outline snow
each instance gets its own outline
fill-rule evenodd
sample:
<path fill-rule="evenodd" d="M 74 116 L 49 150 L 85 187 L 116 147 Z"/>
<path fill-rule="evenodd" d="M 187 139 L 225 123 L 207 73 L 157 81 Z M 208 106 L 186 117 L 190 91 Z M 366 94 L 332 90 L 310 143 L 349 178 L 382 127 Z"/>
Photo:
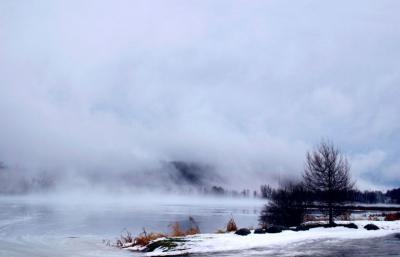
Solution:
<path fill-rule="evenodd" d="M 150 256 L 163 256 L 183 254 L 193 253 L 220 252 L 238 250 L 243 250 L 256 248 L 283 247 L 288 244 L 311 242 L 315 240 L 328 239 L 357 239 L 379 237 L 395 233 L 400 232 L 400 221 L 374 221 L 363 220 L 359 221 L 352 221 L 360 228 L 352 229 L 343 227 L 325 228 L 316 228 L 305 231 L 285 231 L 275 234 L 251 234 L 247 236 L 239 236 L 232 233 L 220 234 L 202 234 L 186 237 L 187 242 L 179 243 L 175 250 L 165 251 L 162 249 L 157 249 L 153 252 L 147 254 Z M 368 231 L 363 228 L 365 225 L 371 223 L 377 225 L 381 230 Z M 130 250 L 138 250 L 133 248 Z"/>

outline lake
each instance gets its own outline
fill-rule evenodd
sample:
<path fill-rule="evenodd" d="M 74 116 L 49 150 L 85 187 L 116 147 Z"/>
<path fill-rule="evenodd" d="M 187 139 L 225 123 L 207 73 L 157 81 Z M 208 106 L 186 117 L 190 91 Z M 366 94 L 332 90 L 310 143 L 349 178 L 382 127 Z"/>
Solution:
<path fill-rule="evenodd" d="M 190 215 L 197 221 L 203 233 L 214 232 L 224 227 L 228 220 L 233 216 L 239 227 L 257 227 L 258 214 L 264 202 L 259 200 L 211 199 L 192 197 L 140 196 L 115 196 L 89 197 L 77 194 L 72 196 L 0 197 L 0 257 L 11 257 L 101 257 L 138 256 L 142 255 L 106 246 L 102 240 L 109 240 L 114 241 L 122 233 L 127 230 L 135 235 L 139 233 L 145 228 L 147 232 L 168 232 L 170 224 L 177 221 L 186 221 Z M 255 249 L 237 252 L 218 253 L 218 256 L 399 256 L 400 250 L 400 239 L 393 235 L 386 238 L 342 241 L 338 240 L 325 240 L 317 242 L 304 242 L 300 244 L 264 249 Z M 195 256 L 215 256 L 215 252 L 207 255 L 192 255 Z"/>

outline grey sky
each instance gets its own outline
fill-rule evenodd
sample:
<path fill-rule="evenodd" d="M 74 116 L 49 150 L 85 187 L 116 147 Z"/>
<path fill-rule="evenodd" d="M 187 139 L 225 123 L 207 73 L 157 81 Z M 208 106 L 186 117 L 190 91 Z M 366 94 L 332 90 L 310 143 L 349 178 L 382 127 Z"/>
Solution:
<path fill-rule="evenodd" d="M 122 171 L 150 169 L 160 161 L 183 160 L 211 163 L 233 185 L 255 185 L 302 172 L 305 152 L 322 138 L 330 138 L 351 158 L 353 174 L 361 188 L 385 188 L 400 185 L 400 114 L 400 28 L 400 1 L 371 0 L 349 1 L 76 1 L 23 1 L 2 0 L 0 4 L 0 143 L 0 159 L 16 170 L 45 170 L 51 172 L 98 172 L 117 173 Z"/>

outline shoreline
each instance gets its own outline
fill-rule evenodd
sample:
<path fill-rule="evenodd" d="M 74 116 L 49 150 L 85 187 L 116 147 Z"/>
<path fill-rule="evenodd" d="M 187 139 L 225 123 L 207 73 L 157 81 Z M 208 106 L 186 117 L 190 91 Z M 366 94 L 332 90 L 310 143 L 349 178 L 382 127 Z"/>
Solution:
<path fill-rule="evenodd" d="M 400 221 L 379 221 L 358 220 L 349 222 L 339 221 L 336 224 L 345 224 L 350 222 L 355 223 L 358 227 L 357 229 L 342 227 L 322 228 L 324 227 L 312 228 L 306 231 L 298 231 L 286 230 L 279 233 L 256 234 L 252 233 L 246 236 L 237 235 L 233 233 L 215 234 L 200 234 L 183 237 L 176 237 L 177 241 L 170 241 L 174 243 L 174 247 L 170 248 L 160 247 L 155 248 L 153 251 L 144 253 L 148 256 L 174 256 L 187 254 L 212 253 L 246 250 L 257 248 L 266 248 L 281 247 L 290 244 L 301 244 L 318 240 L 343 240 L 360 239 L 384 237 L 393 234 L 400 233 Z M 378 226 L 380 230 L 367 230 L 362 227 L 368 224 L 373 224 Z M 137 246 L 124 248 L 127 250 L 134 251 L 143 251 L 146 247 L 138 247 Z M 155 240 L 156 241 L 161 241 L 167 238 Z"/>

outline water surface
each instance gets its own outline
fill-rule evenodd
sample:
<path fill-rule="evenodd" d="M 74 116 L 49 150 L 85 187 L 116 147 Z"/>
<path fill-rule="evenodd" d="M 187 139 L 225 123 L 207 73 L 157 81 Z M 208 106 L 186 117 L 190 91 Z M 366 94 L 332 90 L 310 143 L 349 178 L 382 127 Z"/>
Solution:
<path fill-rule="evenodd" d="M 162 201 L 144 197 L 140 202 L 135 197 L 121 198 L 101 198 L 92 199 L 85 197 L 75 196 L 73 201 L 67 201 L 72 197 L 4 197 L 0 198 L 0 257 L 104 257 L 141 256 L 142 254 L 129 252 L 106 246 L 102 240 L 114 240 L 127 229 L 134 234 L 140 233 L 144 226 L 148 232 L 153 231 L 168 232 L 171 222 L 187 220 L 188 216 L 192 216 L 199 224 L 201 231 L 206 233 L 213 232 L 223 227 L 230 218 L 234 217 L 240 227 L 256 227 L 258 214 L 264 202 L 260 201 L 246 200 L 183 198 L 177 198 L 171 201 Z M 319 240 L 281 246 L 221 253 L 197 254 L 191 256 L 223 256 L 227 257 L 240 256 L 319 256 L 324 257 L 333 256 L 354 257 L 375 256 L 400 256 L 400 235 L 391 235 L 381 238 L 354 240 Z"/>
<path fill-rule="evenodd" d="M 214 232 L 224 227 L 230 217 L 234 217 L 240 227 L 257 226 L 258 213 L 263 203 L 263 201 L 223 199 L 206 199 L 195 197 L 176 197 L 166 200 L 147 197 L 139 200 L 137 196 L 117 197 L 113 198 L 105 197 L 88 198 L 83 195 L 70 197 L 0 197 L 0 256 L 4 257 L 69 256 L 89 257 L 102 256 L 132 256 L 132 253 L 108 247 L 104 244 L 103 240 L 114 242 L 120 234 L 129 231 L 134 235 L 142 232 L 144 227 L 149 232 L 169 232 L 169 225 L 176 221 L 181 222 L 187 220 L 190 215 L 197 221 L 202 232 L 207 233 Z"/>

